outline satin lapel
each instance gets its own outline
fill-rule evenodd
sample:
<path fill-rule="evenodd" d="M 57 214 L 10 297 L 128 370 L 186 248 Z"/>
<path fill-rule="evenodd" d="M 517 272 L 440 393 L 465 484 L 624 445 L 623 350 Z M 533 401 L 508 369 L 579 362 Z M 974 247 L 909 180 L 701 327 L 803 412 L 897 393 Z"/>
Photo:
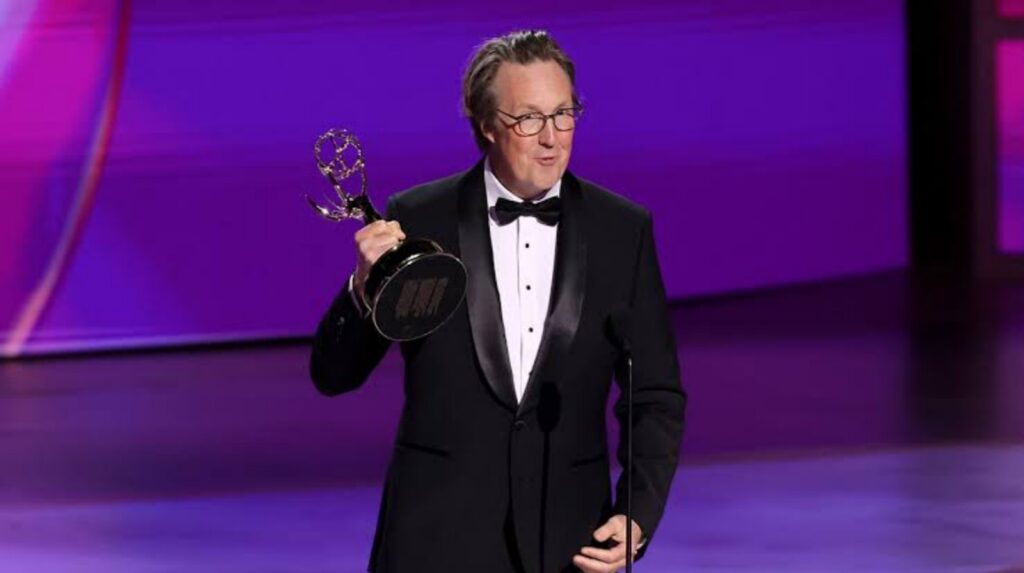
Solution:
<path fill-rule="evenodd" d="M 579 181 L 567 171 L 563 178 L 561 193 L 562 201 L 562 211 L 556 241 L 556 257 L 549 313 L 535 364 L 519 408 L 520 415 L 537 406 L 541 384 L 549 382 L 558 382 L 562 366 L 578 328 L 584 300 L 587 264 L 586 222 L 585 204 Z"/>
<path fill-rule="evenodd" d="M 511 410 L 515 410 L 517 406 L 513 379 L 507 349 L 495 276 L 483 174 L 482 160 L 463 179 L 459 187 L 458 208 L 460 256 L 468 271 L 466 301 L 476 354 L 487 382 L 498 399 Z"/>

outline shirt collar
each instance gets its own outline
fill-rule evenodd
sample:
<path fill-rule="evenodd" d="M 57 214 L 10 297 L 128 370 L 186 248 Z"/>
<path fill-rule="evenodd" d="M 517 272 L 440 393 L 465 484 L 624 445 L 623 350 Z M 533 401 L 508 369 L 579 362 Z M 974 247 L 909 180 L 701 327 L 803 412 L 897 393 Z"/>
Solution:
<path fill-rule="evenodd" d="M 487 203 L 489 211 L 496 204 L 498 199 L 501 198 L 516 202 L 523 202 L 523 199 L 517 196 L 511 192 L 504 186 L 493 172 L 490 165 L 489 159 L 485 159 L 484 168 L 484 179 L 487 196 Z M 546 199 L 560 196 L 560 191 L 562 179 L 561 177 L 550 190 L 534 199 L 535 202 Z"/>

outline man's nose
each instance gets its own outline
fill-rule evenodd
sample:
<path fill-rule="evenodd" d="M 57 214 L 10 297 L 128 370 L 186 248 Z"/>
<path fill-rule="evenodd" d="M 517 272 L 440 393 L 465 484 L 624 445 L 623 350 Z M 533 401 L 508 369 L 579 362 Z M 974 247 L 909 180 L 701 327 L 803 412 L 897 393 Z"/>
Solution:
<path fill-rule="evenodd" d="M 538 142 L 545 147 L 552 147 L 555 142 L 555 136 L 554 121 L 552 118 L 548 118 L 538 136 Z"/>

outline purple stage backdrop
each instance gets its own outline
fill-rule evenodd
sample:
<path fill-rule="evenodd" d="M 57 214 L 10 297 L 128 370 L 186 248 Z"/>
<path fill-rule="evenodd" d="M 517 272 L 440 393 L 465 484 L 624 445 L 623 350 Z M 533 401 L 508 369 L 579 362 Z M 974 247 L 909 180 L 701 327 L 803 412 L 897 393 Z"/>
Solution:
<path fill-rule="evenodd" d="M 743 0 L 518 2 L 493 8 L 465 0 L 360 2 L 259 0 L 242 2 L 15 0 L 0 5 L 0 340 L 5 354 L 308 334 L 353 265 L 352 225 L 332 225 L 315 217 L 301 195 L 326 189 L 310 158 L 312 141 L 327 127 L 346 126 L 362 136 L 372 192 L 379 207 L 391 192 L 471 166 L 478 158 L 468 126 L 459 113 L 459 79 L 470 52 L 483 38 L 524 26 L 550 29 L 577 62 L 578 82 L 587 110 L 578 132 L 571 169 L 654 210 L 658 245 L 670 296 L 676 298 L 835 277 L 906 265 L 905 118 L 902 3 L 898 0 Z"/>
<path fill-rule="evenodd" d="M 997 50 L 997 123 L 999 147 L 999 208 L 999 244 L 1002 251 L 1008 253 L 1024 254 L 1024 41 L 1000 41 Z"/>

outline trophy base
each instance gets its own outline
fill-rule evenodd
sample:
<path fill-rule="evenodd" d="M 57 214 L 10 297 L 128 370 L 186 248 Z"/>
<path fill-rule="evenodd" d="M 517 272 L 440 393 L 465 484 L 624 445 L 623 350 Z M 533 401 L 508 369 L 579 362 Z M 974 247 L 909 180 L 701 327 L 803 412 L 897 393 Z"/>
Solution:
<path fill-rule="evenodd" d="M 381 335 L 393 341 L 408 341 L 427 336 L 445 324 L 464 299 L 467 281 L 466 268 L 458 258 L 443 251 L 439 245 L 427 239 L 411 239 L 403 242 L 397 247 L 381 256 L 372 267 L 366 283 L 366 294 L 370 304 L 373 324 Z"/>

